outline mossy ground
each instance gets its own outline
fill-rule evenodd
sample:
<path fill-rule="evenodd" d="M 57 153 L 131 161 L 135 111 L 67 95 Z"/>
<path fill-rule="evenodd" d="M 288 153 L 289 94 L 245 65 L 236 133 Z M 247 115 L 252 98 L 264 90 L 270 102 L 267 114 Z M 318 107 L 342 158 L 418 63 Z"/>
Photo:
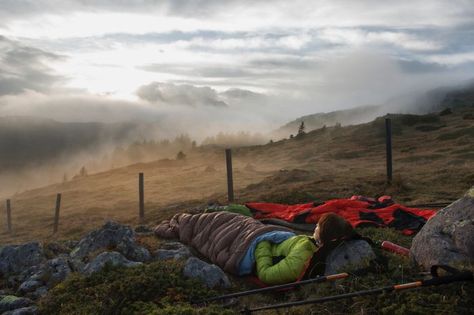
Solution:
<path fill-rule="evenodd" d="M 190 301 L 215 295 L 216 293 L 206 288 L 198 280 L 184 279 L 181 275 L 183 266 L 180 262 L 165 261 L 131 268 L 107 267 L 101 271 L 88 277 L 77 274 L 73 274 L 64 282 L 56 286 L 40 302 L 39 306 L 41 314 L 56 315 L 62 314 L 73 315 L 140 314 L 232 314 L 233 312 L 214 306 L 199 308 L 191 307 Z"/>

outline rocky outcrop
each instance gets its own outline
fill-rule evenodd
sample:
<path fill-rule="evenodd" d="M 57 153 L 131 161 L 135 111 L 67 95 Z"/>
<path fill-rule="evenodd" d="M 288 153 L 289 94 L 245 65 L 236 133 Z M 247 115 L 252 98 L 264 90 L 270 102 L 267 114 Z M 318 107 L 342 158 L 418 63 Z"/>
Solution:
<path fill-rule="evenodd" d="M 365 240 L 353 240 L 342 244 L 333 250 L 327 257 L 326 262 L 325 275 L 335 274 L 341 272 L 346 272 L 350 270 L 355 270 L 369 267 L 371 261 L 376 258 L 376 256 L 371 247 Z"/>
<path fill-rule="evenodd" d="M 0 314 L 2 314 L 5 312 L 11 311 L 23 308 L 29 307 L 33 305 L 33 301 L 27 298 L 18 297 L 11 295 L 7 295 L 5 296 L 0 296 Z"/>
<path fill-rule="evenodd" d="M 14 311 L 8 311 L 1 314 L 3 315 L 36 315 L 38 314 L 38 310 L 36 306 L 32 306 L 28 307 L 23 307 L 18 309 L 12 310 Z"/>
<path fill-rule="evenodd" d="M 104 252 L 99 255 L 95 258 L 89 263 L 85 266 L 84 271 L 87 274 L 91 274 L 99 271 L 103 269 L 107 264 L 113 266 L 121 266 L 130 267 L 137 266 L 142 264 L 141 262 L 137 262 L 131 261 L 126 258 L 121 254 L 117 252 Z"/>
<path fill-rule="evenodd" d="M 445 264 L 474 270 L 474 186 L 465 196 L 440 211 L 428 221 L 412 241 L 412 245 L 410 251 L 410 255 L 415 262 L 427 269 L 434 265 Z"/>
<path fill-rule="evenodd" d="M 31 275 L 27 277 L 25 281 L 21 283 L 17 291 L 22 294 L 26 294 L 33 298 L 38 298 L 47 293 L 47 290 L 53 287 L 57 284 L 65 280 L 68 275 L 72 272 L 69 259 L 66 255 L 49 260 L 42 264 L 31 269 Z"/>
<path fill-rule="evenodd" d="M 32 314 L 36 312 L 36 308 L 25 302 L 37 299 L 47 294 L 48 290 L 65 280 L 72 271 L 88 274 L 99 271 L 107 264 L 115 266 L 135 266 L 151 259 L 149 251 L 135 242 L 135 232 L 129 227 L 112 222 L 108 222 L 100 229 L 91 232 L 79 242 L 74 241 L 46 243 L 43 248 L 39 243 L 29 243 L 21 245 L 0 246 L 0 274 L 5 280 L 8 290 L 0 290 L 0 296 L 3 300 L 0 304 L 1 308 L 0 315 L 9 310 L 14 314 Z M 23 300 L 7 294 L 20 294 L 30 299 Z M 139 231 L 143 233 L 152 233 L 149 228 L 142 227 Z M 181 249 L 178 253 L 185 255 L 185 250 Z M 47 260 L 45 256 L 54 258 Z"/>
<path fill-rule="evenodd" d="M 84 261 L 91 254 L 99 251 L 110 250 L 112 249 L 122 254 L 129 260 L 143 262 L 150 260 L 151 256 L 147 249 L 136 244 L 134 231 L 128 226 L 121 225 L 114 222 L 107 222 L 102 228 L 92 231 L 84 238 L 80 242 L 73 250 L 70 255 L 75 260 Z"/>
<path fill-rule="evenodd" d="M 6 276 L 12 274 L 16 274 L 20 273 L 26 269 L 39 264 L 45 260 L 44 254 L 40 244 L 36 242 L 32 242 L 21 245 L 14 245 L 0 246 L 0 274 Z"/>
<path fill-rule="evenodd" d="M 196 278 L 203 282 L 207 287 L 211 288 L 215 288 L 219 287 L 223 288 L 227 288 L 231 286 L 231 283 L 227 276 L 218 266 L 213 264 L 209 264 L 195 257 L 189 257 L 186 262 L 183 271 L 183 276 L 190 278 Z"/>

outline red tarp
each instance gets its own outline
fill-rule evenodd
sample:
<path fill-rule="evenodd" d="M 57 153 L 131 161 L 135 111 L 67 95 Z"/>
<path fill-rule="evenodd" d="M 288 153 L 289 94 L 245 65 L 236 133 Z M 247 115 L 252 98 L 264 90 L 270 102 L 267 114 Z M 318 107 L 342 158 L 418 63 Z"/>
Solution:
<path fill-rule="evenodd" d="M 385 196 L 375 200 L 359 196 L 355 196 L 350 199 L 337 199 L 328 201 L 320 205 L 316 205 L 313 203 L 290 205 L 267 203 L 247 203 L 246 205 L 253 213 L 255 219 L 274 218 L 296 223 L 317 223 L 321 215 L 330 212 L 335 213 L 343 217 L 355 227 L 363 225 L 368 225 L 392 227 L 403 231 L 403 233 L 409 235 L 414 233 L 420 229 L 428 219 L 432 217 L 436 212 L 435 210 L 410 208 L 394 203 L 389 197 Z"/>

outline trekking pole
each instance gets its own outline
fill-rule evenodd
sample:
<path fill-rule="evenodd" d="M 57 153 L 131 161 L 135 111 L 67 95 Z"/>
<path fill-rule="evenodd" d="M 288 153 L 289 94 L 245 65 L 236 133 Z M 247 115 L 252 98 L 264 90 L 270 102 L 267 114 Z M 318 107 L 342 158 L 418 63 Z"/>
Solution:
<path fill-rule="evenodd" d="M 383 241 L 380 246 L 384 249 L 392 252 L 396 254 L 408 257 L 410 252 L 410 250 L 409 249 L 396 244 L 389 241 Z"/>
<path fill-rule="evenodd" d="M 281 289 L 288 288 L 296 287 L 312 283 L 319 283 L 327 281 L 334 281 L 340 279 L 344 279 L 350 275 L 347 273 L 341 273 L 325 276 L 321 276 L 316 278 L 295 282 L 279 285 L 245 291 L 228 294 L 210 298 L 195 302 L 194 304 L 200 304 L 223 299 L 232 298 L 250 295 L 260 293 Z"/>
<path fill-rule="evenodd" d="M 470 271 L 459 271 L 450 267 L 444 266 L 433 266 L 431 272 L 433 274 L 433 278 L 426 280 L 421 280 L 413 282 L 388 286 L 379 288 L 360 291 L 325 297 L 314 299 L 265 306 L 251 309 L 246 308 L 240 312 L 246 315 L 254 313 L 255 312 L 272 309 L 276 309 L 310 304 L 315 304 L 338 300 L 355 297 L 385 293 L 435 285 L 439 285 L 462 281 L 473 281 L 473 273 Z M 438 276 L 437 272 L 437 268 L 443 269 L 449 272 L 453 272 L 455 270 L 455 273 L 445 276 Z"/>

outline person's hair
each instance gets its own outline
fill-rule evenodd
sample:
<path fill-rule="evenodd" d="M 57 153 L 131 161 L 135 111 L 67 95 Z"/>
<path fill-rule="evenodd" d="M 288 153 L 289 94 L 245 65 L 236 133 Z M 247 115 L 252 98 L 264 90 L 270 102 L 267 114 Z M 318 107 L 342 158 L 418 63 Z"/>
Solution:
<path fill-rule="evenodd" d="M 334 240 L 349 238 L 353 237 L 356 234 L 351 224 L 342 217 L 334 213 L 324 213 L 320 218 L 318 222 L 319 232 L 319 239 L 322 244 Z"/>

